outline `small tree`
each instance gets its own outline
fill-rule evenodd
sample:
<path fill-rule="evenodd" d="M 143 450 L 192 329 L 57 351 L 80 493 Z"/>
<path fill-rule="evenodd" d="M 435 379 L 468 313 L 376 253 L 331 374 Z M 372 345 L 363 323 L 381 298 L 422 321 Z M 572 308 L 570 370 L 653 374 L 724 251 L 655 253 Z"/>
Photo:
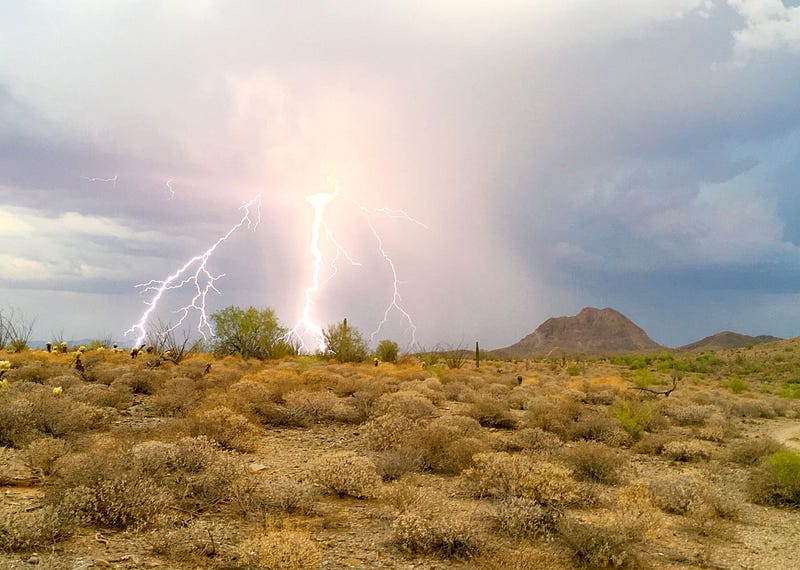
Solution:
<path fill-rule="evenodd" d="M 334 357 L 341 362 L 359 362 L 365 360 L 369 353 L 368 346 L 362 335 L 358 329 L 353 327 L 349 327 L 346 318 L 340 323 L 332 325 L 323 330 L 323 334 L 326 346 L 326 354 Z"/>
<path fill-rule="evenodd" d="M 215 325 L 215 337 L 212 344 L 215 355 L 239 354 L 245 358 L 255 357 L 260 359 L 277 358 L 284 356 L 290 352 L 290 347 L 285 339 L 287 331 L 280 323 L 273 310 L 269 308 L 261 310 L 251 307 L 245 310 L 235 306 L 231 306 L 212 314 L 211 318 Z"/>
<path fill-rule="evenodd" d="M 381 340 L 377 346 L 375 353 L 376 357 L 381 361 L 395 363 L 397 360 L 399 351 L 399 347 L 397 343 L 391 340 L 385 339 L 387 340 Z"/>

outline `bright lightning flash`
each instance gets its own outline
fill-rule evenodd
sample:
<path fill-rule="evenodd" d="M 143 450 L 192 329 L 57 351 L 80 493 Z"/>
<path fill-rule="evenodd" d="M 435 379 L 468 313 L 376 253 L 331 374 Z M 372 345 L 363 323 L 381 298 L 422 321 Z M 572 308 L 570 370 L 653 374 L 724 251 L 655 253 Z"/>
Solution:
<path fill-rule="evenodd" d="M 313 261 L 311 284 L 305 289 L 304 298 L 305 300 L 301 318 L 287 334 L 287 338 L 298 342 L 301 350 L 307 350 L 305 338 L 311 336 L 318 350 L 323 351 L 327 348 L 322 329 L 312 318 L 311 314 L 314 303 L 314 298 L 320 287 L 332 279 L 338 272 L 337 260 L 342 255 L 353 265 L 359 265 L 336 240 L 325 220 L 325 211 L 327 207 L 338 195 L 338 190 L 333 193 L 320 193 L 309 196 L 305 199 L 312 207 L 314 211 L 314 216 L 311 227 L 310 251 Z M 320 247 L 320 237 L 323 230 L 326 237 L 336 250 L 336 255 L 330 263 L 332 273 L 321 283 L 321 272 L 324 260 L 322 251 Z"/>
<path fill-rule="evenodd" d="M 149 318 L 166 292 L 187 286 L 193 288 L 194 296 L 189 304 L 175 311 L 180 317 L 177 323 L 169 328 L 167 332 L 174 330 L 182 324 L 193 310 L 199 314 L 198 332 L 205 338 L 213 333 L 206 311 L 206 297 L 210 291 L 219 292 L 214 283 L 225 274 L 214 275 L 208 270 L 207 263 L 217 248 L 242 226 L 255 230 L 260 222 L 260 194 L 248 202 L 244 202 L 240 208 L 243 212 L 241 220 L 201 254 L 193 257 L 171 275 L 163 280 L 153 280 L 135 286 L 145 293 L 152 293 L 152 297 L 146 302 L 149 307 L 142 315 L 139 321 L 123 334 L 127 335 L 133 333 L 137 335 L 134 346 L 141 346 L 147 334 L 146 329 Z"/>
<path fill-rule="evenodd" d="M 314 208 L 314 216 L 311 227 L 310 251 L 313 261 L 311 284 L 305 290 L 304 297 L 305 301 L 301 318 L 289 332 L 286 339 L 295 339 L 299 344 L 301 350 L 308 350 L 304 337 L 312 337 L 318 351 L 327 349 L 322 329 L 312 318 L 314 299 L 322 287 L 338 273 L 337 259 L 343 256 L 351 265 L 362 266 L 352 258 L 336 239 L 325 219 L 325 209 L 339 194 L 338 187 L 334 184 L 335 189 L 334 193 L 320 193 L 309 196 L 305 199 Z M 354 203 L 364 215 L 367 225 L 377 242 L 378 251 L 388 266 L 392 277 L 392 293 L 391 300 L 384 312 L 383 317 L 375 331 L 371 335 L 370 340 L 373 344 L 382 327 L 389 321 L 392 310 L 399 312 L 403 320 L 407 322 L 412 344 L 416 344 L 416 326 L 409 312 L 403 307 L 399 287 L 400 282 L 394 262 L 384 246 L 382 239 L 371 219 L 377 217 L 406 220 L 428 229 L 425 225 L 403 211 L 386 208 L 372 210 Z M 319 242 L 323 231 L 328 241 L 335 250 L 336 254 L 329 264 L 332 270 L 329 276 L 323 281 L 320 276 L 324 261 Z"/>
<path fill-rule="evenodd" d="M 107 178 L 91 177 L 81 176 L 81 178 L 90 182 L 95 182 L 112 183 L 112 187 L 116 187 L 116 183 L 118 179 L 118 175 L 116 175 L 112 178 Z"/>
<path fill-rule="evenodd" d="M 175 192 L 171 184 L 174 179 L 175 178 L 169 178 L 166 182 L 165 184 L 167 188 L 171 195 L 170 194 L 170 199 L 173 199 L 175 196 Z"/>

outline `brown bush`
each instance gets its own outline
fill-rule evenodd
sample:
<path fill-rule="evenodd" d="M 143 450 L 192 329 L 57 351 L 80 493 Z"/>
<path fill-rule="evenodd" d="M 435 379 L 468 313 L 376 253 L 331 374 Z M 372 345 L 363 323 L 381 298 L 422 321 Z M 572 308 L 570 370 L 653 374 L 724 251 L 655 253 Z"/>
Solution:
<path fill-rule="evenodd" d="M 71 398 L 93 406 L 114 408 L 118 410 L 123 410 L 129 408 L 133 402 L 133 390 L 126 384 L 117 382 L 110 385 L 80 383 L 72 387 L 68 388 L 68 393 Z"/>
<path fill-rule="evenodd" d="M 374 464 L 371 460 L 354 452 L 348 451 L 340 451 L 325 454 L 310 463 L 309 468 L 310 478 L 326 492 L 332 493 L 341 497 L 348 496 L 359 498 L 372 498 L 377 494 L 381 481 Z"/>
<path fill-rule="evenodd" d="M 152 404 L 159 413 L 166 416 L 185 416 L 200 397 L 195 380 L 182 376 L 167 379 L 157 391 L 153 397 Z"/>
<path fill-rule="evenodd" d="M 772 438 L 766 437 L 767 438 L 749 439 L 732 445 L 729 449 L 726 457 L 727 461 L 740 465 L 747 466 L 752 466 L 757 464 L 761 458 L 772 454 L 782 449 L 782 445 Z"/>
<path fill-rule="evenodd" d="M 219 406 L 209 410 L 200 411 L 189 416 L 185 420 L 188 433 L 192 436 L 204 436 L 214 441 L 226 449 L 245 452 L 253 451 L 256 446 L 257 431 L 245 417 L 224 406 Z"/>
<path fill-rule="evenodd" d="M 376 451 L 384 451 L 400 448 L 415 437 L 415 431 L 419 425 L 417 421 L 406 416 L 395 413 L 387 413 L 373 418 L 362 424 L 359 428 L 359 433 L 367 443 L 369 448 Z"/>
<path fill-rule="evenodd" d="M 508 497 L 498 503 L 498 508 L 495 520 L 495 527 L 502 533 L 516 539 L 525 538 L 545 537 L 550 535 L 557 529 L 557 525 L 563 516 L 563 510 L 556 508 L 543 506 L 533 499 L 521 497 Z"/>
<path fill-rule="evenodd" d="M 563 441 L 556 435 L 545 431 L 540 428 L 525 428 L 513 434 L 509 444 L 511 447 L 510 451 L 525 451 L 545 453 L 552 453 L 563 445 Z"/>
<path fill-rule="evenodd" d="M 628 463 L 627 457 L 618 451 L 614 450 L 603 444 L 595 442 L 580 442 L 565 450 L 564 455 L 565 461 L 573 470 L 575 476 L 578 480 L 608 484 L 618 484 L 622 479 L 622 472 Z"/>
<path fill-rule="evenodd" d="M 429 417 L 433 415 L 436 409 L 432 402 L 423 396 L 413 391 L 401 391 L 382 395 L 375 401 L 372 413 L 375 415 L 382 415 L 391 413 L 408 417 L 412 419 L 420 419 Z"/>
<path fill-rule="evenodd" d="M 176 526 L 166 526 L 153 531 L 145 535 L 144 539 L 153 553 L 177 561 L 194 560 L 208 564 L 211 559 L 217 560 L 227 558 L 233 558 L 235 551 L 226 545 L 234 540 L 235 536 L 230 527 L 217 521 L 208 521 L 197 519 Z"/>
<path fill-rule="evenodd" d="M 36 474 L 40 476 L 49 476 L 54 473 L 57 460 L 68 453 L 69 449 L 69 445 L 64 441 L 50 437 L 35 439 L 29 443 L 26 449 L 26 463 L 31 470 Z"/>
<path fill-rule="evenodd" d="M 327 391 L 318 391 L 298 390 L 284 394 L 285 406 L 290 410 L 306 416 L 317 422 L 324 421 L 331 421 L 352 422 L 358 419 L 358 415 L 355 409 L 348 405 L 346 401 Z"/>
<path fill-rule="evenodd" d="M 29 551 L 48 548 L 72 535 L 76 526 L 74 518 L 68 513 L 56 506 L 49 505 L 30 511 L 16 512 L 4 505 L 0 509 L 0 551 L 7 552 Z"/>
<path fill-rule="evenodd" d="M 250 381 L 241 381 L 230 386 L 227 392 L 228 405 L 237 411 L 267 425 L 276 426 L 307 426 L 311 420 L 304 412 L 296 409 L 290 409 L 280 403 L 283 394 L 276 393 L 268 384 Z M 288 392 L 288 385 L 285 391 Z"/>
<path fill-rule="evenodd" d="M 408 447 L 399 447 L 401 448 L 389 449 L 377 454 L 373 458 L 374 463 L 377 471 L 384 481 L 388 481 L 397 479 L 408 473 L 420 471 L 424 468 L 424 456 L 421 450 Z"/>
<path fill-rule="evenodd" d="M 433 419 L 430 424 L 415 431 L 410 445 L 422 453 L 422 460 L 424 468 L 435 472 L 447 474 L 458 474 L 464 469 L 472 465 L 472 459 L 475 454 L 486 451 L 487 447 L 480 426 L 476 420 L 466 417 L 452 416 Z"/>
<path fill-rule="evenodd" d="M 524 497 L 532 499 L 545 506 L 559 507 L 577 503 L 580 499 L 579 487 L 572 477 L 570 470 L 563 466 L 528 455 L 513 455 L 503 452 L 477 454 L 473 459 L 475 466 L 462 472 L 460 482 L 462 490 L 469 495 L 476 497 L 492 497 L 500 499 L 510 497 Z"/>
<path fill-rule="evenodd" d="M 403 551 L 415 554 L 437 555 L 449 559 L 468 559 L 480 553 L 485 547 L 485 539 L 472 521 L 466 521 L 456 518 L 446 517 L 429 519 L 415 513 L 406 513 L 398 516 L 392 525 L 391 536 L 391 543 Z"/>
<path fill-rule="evenodd" d="M 565 519 L 559 526 L 559 532 L 565 543 L 571 550 L 577 563 L 583 567 L 596 568 L 639 568 L 639 553 L 640 545 L 643 539 L 644 529 L 639 526 L 633 526 L 623 521 L 617 521 L 603 526 L 585 523 L 572 519 Z"/>
<path fill-rule="evenodd" d="M 706 460 L 710 458 L 710 454 L 707 443 L 695 440 L 675 440 L 664 444 L 662 450 L 662 455 L 674 461 L 688 462 Z"/>
<path fill-rule="evenodd" d="M 732 519 L 736 517 L 738 512 L 736 505 L 714 491 L 707 481 L 699 475 L 693 474 L 681 474 L 664 476 L 651 480 L 646 484 L 655 506 L 667 513 L 682 515 L 692 515 L 698 518 L 719 518 Z"/>
<path fill-rule="evenodd" d="M 263 534 L 247 541 L 239 546 L 239 557 L 242 563 L 241 568 L 257 570 L 316 570 L 322 561 L 322 552 L 319 546 L 310 537 L 308 532 L 288 529 L 270 530 Z"/>
<path fill-rule="evenodd" d="M 471 405 L 467 413 L 468 416 L 473 418 L 479 422 L 481 426 L 505 429 L 514 429 L 518 423 L 510 412 L 507 403 L 496 399 L 486 398 L 478 401 Z"/>

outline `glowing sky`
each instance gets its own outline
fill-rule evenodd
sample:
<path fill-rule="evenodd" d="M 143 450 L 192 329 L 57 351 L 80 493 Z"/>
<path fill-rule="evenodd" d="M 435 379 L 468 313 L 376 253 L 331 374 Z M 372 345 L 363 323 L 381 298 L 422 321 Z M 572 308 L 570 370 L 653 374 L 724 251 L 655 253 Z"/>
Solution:
<path fill-rule="evenodd" d="M 0 3 L 0 308 L 14 307 L 37 319 L 34 338 L 120 336 L 146 308 L 134 285 L 170 275 L 186 259 L 205 250 L 240 219 L 240 203 L 262 194 L 261 221 L 256 231 L 237 231 L 209 262 L 222 295 L 210 297 L 212 311 L 229 305 L 273 307 L 288 327 L 300 317 L 313 263 L 308 246 L 313 213 L 305 196 L 330 191 L 329 178 L 337 180 L 342 195 L 325 208 L 331 228 L 360 266 L 343 265 L 313 306 L 321 325 L 347 318 L 369 335 L 392 299 L 391 276 L 358 206 L 403 208 L 427 227 L 392 218 L 374 222 L 396 264 L 404 306 L 414 316 L 420 345 L 511 345 L 551 315 L 574 314 L 584 306 L 612 306 L 630 317 L 660 343 L 677 346 L 724 329 L 789 337 L 800 334 L 800 13 L 797 0 L 736 0 L 340 1 L 88 0 L 77 3 L 42 0 Z M 404 343 L 408 329 L 396 313 L 383 334 Z"/>

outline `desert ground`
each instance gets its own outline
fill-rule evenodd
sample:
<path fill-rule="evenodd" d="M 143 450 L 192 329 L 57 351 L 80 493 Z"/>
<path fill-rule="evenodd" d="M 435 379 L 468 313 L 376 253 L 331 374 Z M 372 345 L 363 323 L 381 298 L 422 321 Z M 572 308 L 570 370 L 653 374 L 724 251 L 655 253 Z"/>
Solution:
<path fill-rule="evenodd" d="M 177 363 L 105 349 L 54 353 L 35 351 L 0 355 L 8 363 L 0 381 L 0 471 L 3 497 L 0 518 L 0 568 L 151 568 L 178 569 L 468 568 L 509 570 L 531 568 L 794 569 L 800 553 L 800 339 L 711 353 L 663 353 L 607 358 L 565 358 L 475 362 L 465 357 L 403 356 L 396 362 L 345 364 L 310 356 L 268 361 L 193 354 Z"/>

